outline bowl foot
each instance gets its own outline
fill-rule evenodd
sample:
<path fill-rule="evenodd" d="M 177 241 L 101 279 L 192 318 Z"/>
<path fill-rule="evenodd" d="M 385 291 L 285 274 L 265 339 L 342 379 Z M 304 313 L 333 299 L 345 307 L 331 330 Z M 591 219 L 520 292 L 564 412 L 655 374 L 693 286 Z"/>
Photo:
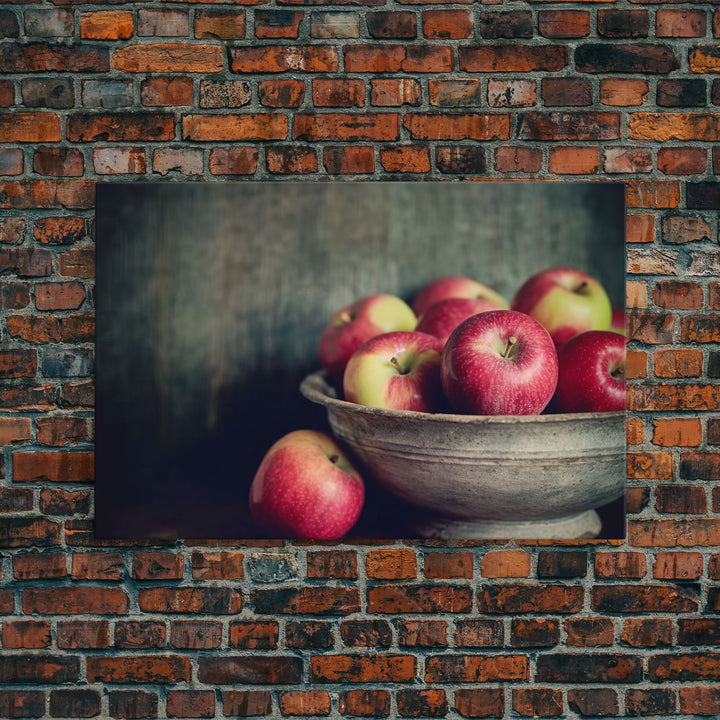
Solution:
<path fill-rule="evenodd" d="M 431 516 L 418 511 L 410 521 L 410 528 L 421 538 L 444 540 L 465 539 L 490 540 L 553 540 L 592 539 L 598 537 L 602 526 L 600 518 L 593 509 L 576 514 L 557 518 L 541 520 L 517 521 L 470 520 L 438 517 L 435 513 Z"/>

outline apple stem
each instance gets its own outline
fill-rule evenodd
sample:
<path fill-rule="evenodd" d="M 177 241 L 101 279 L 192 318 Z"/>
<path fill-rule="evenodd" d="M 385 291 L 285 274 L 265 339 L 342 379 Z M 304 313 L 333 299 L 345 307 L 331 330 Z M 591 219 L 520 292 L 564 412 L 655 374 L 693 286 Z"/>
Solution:
<path fill-rule="evenodd" d="M 339 460 L 339 455 L 335 454 L 333 454 L 329 459 L 333 464 L 337 464 L 337 463 Z"/>
<path fill-rule="evenodd" d="M 340 325 L 344 325 L 349 323 L 353 318 L 352 314 L 346 311 L 342 313 L 341 314 L 338 319 L 338 324 Z"/>
<path fill-rule="evenodd" d="M 620 365 L 615 368 L 611 370 L 611 376 L 616 379 L 621 380 L 625 378 L 625 369 L 624 365 Z"/>
<path fill-rule="evenodd" d="M 517 342 L 517 338 L 511 335 L 508 339 L 508 343 L 502 357 L 506 359 L 508 358 L 513 347 Z"/>
<path fill-rule="evenodd" d="M 587 287 L 588 285 L 587 281 L 583 281 L 576 289 L 575 292 L 580 293 L 584 291 Z"/>

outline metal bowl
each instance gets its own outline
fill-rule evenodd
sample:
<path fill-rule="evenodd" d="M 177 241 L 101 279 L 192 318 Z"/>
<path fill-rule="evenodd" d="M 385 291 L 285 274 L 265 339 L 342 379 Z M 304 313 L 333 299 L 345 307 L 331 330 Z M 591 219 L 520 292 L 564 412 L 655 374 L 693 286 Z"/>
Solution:
<path fill-rule="evenodd" d="M 350 448 L 368 475 L 409 504 L 408 511 L 416 537 L 442 539 L 570 539 L 598 537 L 602 524 L 595 509 L 625 495 L 625 412 L 554 414 L 526 416 L 479 416 L 441 413 L 433 414 L 371 408 L 340 400 L 319 371 L 304 378 L 299 390 L 307 399 L 325 406 L 333 434 Z"/>

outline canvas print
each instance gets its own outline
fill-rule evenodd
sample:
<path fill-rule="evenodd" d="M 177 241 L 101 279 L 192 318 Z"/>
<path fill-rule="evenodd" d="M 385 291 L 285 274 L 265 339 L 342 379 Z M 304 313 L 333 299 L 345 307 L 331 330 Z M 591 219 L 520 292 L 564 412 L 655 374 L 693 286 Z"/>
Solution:
<path fill-rule="evenodd" d="M 96 204 L 96 462 L 95 533 L 99 538 L 266 539 L 397 539 L 458 540 L 623 538 L 625 534 L 625 192 L 622 183 L 484 182 L 458 183 L 374 182 L 99 183 Z"/>

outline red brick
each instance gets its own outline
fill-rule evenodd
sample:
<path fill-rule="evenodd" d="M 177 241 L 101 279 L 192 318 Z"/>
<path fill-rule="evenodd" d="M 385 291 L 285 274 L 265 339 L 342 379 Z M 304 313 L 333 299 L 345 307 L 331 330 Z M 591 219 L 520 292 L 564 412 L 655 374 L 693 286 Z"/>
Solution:
<path fill-rule="evenodd" d="M 491 80 L 488 81 L 487 89 L 489 106 L 497 108 L 502 107 L 525 107 L 534 106 L 537 101 L 537 85 L 535 81 L 531 80 Z"/>
<path fill-rule="evenodd" d="M 442 107 L 467 107 L 478 106 L 482 104 L 482 85 L 479 79 L 463 79 L 429 79 L 428 84 L 428 98 L 431 105 Z"/>
<path fill-rule="evenodd" d="M 164 113 L 137 112 L 133 113 L 116 113 L 112 114 L 104 113 L 83 113 L 69 116 L 67 122 L 67 139 L 71 142 L 88 142 L 100 140 L 104 142 L 133 141 L 149 140 L 154 141 L 173 140 L 175 136 L 175 120 L 174 115 Z"/>
<path fill-rule="evenodd" d="M 279 696 L 279 707 L 282 715 L 304 716 L 309 715 L 316 716 L 329 715 L 331 710 L 331 698 L 328 692 L 319 690 L 309 690 L 307 691 L 280 691 Z"/>
<path fill-rule="evenodd" d="M 424 140 L 442 139 L 447 140 L 478 140 L 509 139 L 510 133 L 509 116 L 501 114 L 480 114 L 406 113 L 403 122 L 404 127 L 409 130 L 413 139 Z"/>
<path fill-rule="evenodd" d="M 46 699 L 46 694 L 44 691 L 22 690 L 7 690 L 0 690 L 0 715 L 4 717 L 40 717 L 45 713 Z"/>
<path fill-rule="evenodd" d="M 192 663 L 189 657 L 170 655 L 136 655 L 97 656 L 95 655 L 86 657 L 86 674 L 88 683 L 166 683 L 171 684 L 190 681 L 192 677 Z"/>
<path fill-rule="evenodd" d="M 85 39 L 100 40 L 110 40 L 129 39 L 133 32 L 133 17 L 132 12 L 109 10 L 105 11 L 83 12 L 80 16 L 80 36 Z"/>
<path fill-rule="evenodd" d="M 542 165 L 542 150 L 535 148 L 530 148 L 519 146 L 510 146 L 504 145 L 495 149 L 495 169 L 500 172 L 507 173 L 520 172 L 531 173 L 535 173 L 539 172 Z"/>
<path fill-rule="evenodd" d="M 627 452 L 627 477 L 633 479 L 671 479 L 674 473 L 673 462 L 673 456 L 671 452 L 648 451 L 644 452 L 638 451 Z"/>
<path fill-rule="evenodd" d="M 317 45 L 288 47 L 281 45 L 265 45 L 258 47 L 229 48 L 230 69 L 234 72 L 246 73 L 299 72 L 337 72 L 339 65 L 338 50 L 334 47 Z M 350 71 L 346 65 L 345 71 Z"/>
<path fill-rule="evenodd" d="M 704 488 L 696 486 L 667 485 L 656 487 L 656 508 L 659 512 L 674 513 L 705 514 L 707 510 L 707 506 L 705 492 Z M 681 476 L 684 476 L 682 469 Z"/>
<path fill-rule="evenodd" d="M 323 148 L 323 164 L 327 172 L 331 174 L 365 174 L 374 172 L 375 166 L 374 148 L 367 146 L 333 146 Z"/>
<path fill-rule="evenodd" d="M 212 649 L 220 647 L 223 639 L 223 627 L 221 622 L 217 621 L 195 620 L 179 620 L 170 622 L 170 633 L 169 644 L 173 647 L 180 649 Z"/>
<path fill-rule="evenodd" d="M 720 342 L 720 321 L 716 315 L 709 315 L 707 316 L 683 316 L 680 321 L 680 341 L 684 343 L 707 343 Z"/>
<path fill-rule="evenodd" d="M 500 584 L 480 586 L 478 590 L 478 608 L 481 613 L 500 613 L 505 614 L 553 612 L 558 613 L 572 613 L 577 612 L 582 608 L 583 598 L 583 588 L 578 586 L 571 586 L 528 584 Z"/>
<path fill-rule="evenodd" d="M 30 552 L 12 555 L 13 576 L 16 580 L 57 579 L 67 576 L 66 559 L 65 553 L 53 551 L 49 552 Z"/>
<path fill-rule="evenodd" d="M 541 10 L 538 14 L 538 30 L 542 36 L 555 39 L 587 37 L 590 33 L 590 13 L 585 10 Z"/>
<path fill-rule="evenodd" d="M 646 80 L 638 79 L 627 79 L 603 78 L 600 82 L 600 96 L 602 104 L 612 106 L 628 107 L 642 105 L 650 88 L 649 84 Z"/>
<path fill-rule="evenodd" d="M 5 244 L 18 245 L 22 244 L 28 224 L 27 217 L 14 217 L 8 216 L 0 219 L 0 243 Z"/>
<path fill-rule="evenodd" d="M 625 620 L 621 639 L 622 643 L 635 647 L 648 647 L 669 646 L 673 645 L 673 623 L 671 619 L 653 618 L 632 618 Z"/>
<path fill-rule="evenodd" d="M 196 580 L 212 580 L 221 579 L 228 580 L 241 579 L 245 576 L 243 567 L 244 553 L 237 551 L 194 551 L 191 556 L 192 577 Z"/>
<path fill-rule="evenodd" d="M 626 421 L 626 429 L 627 445 L 640 445 L 645 443 L 645 425 L 642 418 L 628 418 Z"/>
<path fill-rule="evenodd" d="M 474 46 L 460 46 L 459 51 L 459 69 L 468 72 L 521 72 L 544 71 L 558 71 L 564 68 L 568 63 L 567 49 L 562 45 L 531 46 L 514 43 L 505 44 Z"/>
<path fill-rule="evenodd" d="M 616 551 L 604 551 L 596 553 L 594 559 L 595 577 L 599 579 L 639 579 L 645 576 L 647 569 L 647 564 L 645 554 L 638 552 Z"/>
<path fill-rule="evenodd" d="M 628 338 L 641 342 L 651 344 L 670 344 L 674 342 L 675 319 L 672 315 L 647 313 L 634 313 L 627 316 Z"/>
<path fill-rule="evenodd" d="M 199 718 L 211 718 L 216 717 L 215 712 L 215 693 L 211 690 L 169 690 L 167 696 L 167 701 L 166 710 L 168 717 Z"/>
<path fill-rule="evenodd" d="M 472 579 L 473 575 L 474 553 L 471 551 L 457 551 L 455 552 L 426 552 L 424 555 L 424 574 L 425 578 L 440 579 L 461 578 Z"/>
<path fill-rule="evenodd" d="M 321 649 L 326 649 L 335 645 L 335 637 L 331 627 L 330 623 L 324 621 L 304 620 L 302 621 L 288 621 L 285 625 L 285 645 L 289 648 L 306 649 L 304 648 Z"/>
<path fill-rule="evenodd" d="M 702 286 L 693 281 L 660 281 L 653 288 L 653 302 L 660 307 L 664 309 L 679 309 L 684 310 L 701 309 L 704 304 L 704 294 Z"/>
<path fill-rule="evenodd" d="M 278 10 L 265 10 L 255 9 L 254 22 L 255 36 L 259 38 L 297 38 L 299 33 L 300 24 L 304 17 L 303 11 Z"/>
<path fill-rule="evenodd" d="M 37 441 L 42 444 L 58 447 L 75 444 L 80 441 L 89 439 L 86 419 L 78 417 L 55 416 L 51 417 L 37 418 L 36 422 L 37 434 Z"/>
<path fill-rule="evenodd" d="M 143 80 L 140 85 L 141 93 L 141 102 L 143 106 L 191 106 L 193 102 L 193 80 L 188 77 L 151 77 Z"/>
<path fill-rule="evenodd" d="M 426 683 L 497 682 L 529 679 L 529 658 L 523 655 L 493 655 L 489 656 L 452 654 L 451 655 L 428 656 L 425 663 L 426 671 L 424 679 Z"/>
<path fill-rule="evenodd" d="M 469 10 L 456 10 L 435 9 L 422 11 L 423 36 L 430 39 L 459 39 L 472 37 L 473 29 L 473 13 Z"/>
<path fill-rule="evenodd" d="M 14 452 L 13 457 L 14 482 L 33 482 L 40 481 L 63 482 L 94 482 L 94 454 L 89 452 Z"/>
<path fill-rule="evenodd" d="M 505 717 L 505 709 L 504 688 L 460 688 L 454 692 L 455 708 L 460 715 L 473 718 L 480 717 Z"/>
<path fill-rule="evenodd" d="M 282 140 L 286 138 L 288 126 L 288 118 L 284 115 L 273 113 L 249 113 L 241 115 L 199 115 L 195 114 L 184 116 L 182 122 L 182 131 L 184 140 L 201 141 L 244 141 L 267 140 Z"/>
<path fill-rule="evenodd" d="M 626 712 L 631 716 L 657 714 L 666 714 L 674 712 L 676 704 L 675 690 L 671 688 L 652 688 L 648 689 L 630 689 L 625 692 L 625 702 Z"/>
<path fill-rule="evenodd" d="M 64 277 L 85 278 L 93 278 L 95 274 L 95 259 L 94 250 L 90 248 L 75 248 L 58 254 L 59 275 Z"/>
<path fill-rule="evenodd" d="M 9 649 L 18 649 L 22 648 L 33 649 L 50 647 L 52 642 L 51 631 L 51 627 L 49 621 L 31 620 L 10 620 L 2 623 L 2 647 Z"/>
<path fill-rule="evenodd" d="M 114 630 L 113 645 L 118 648 L 130 649 L 151 648 L 164 648 L 166 641 L 165 623 L 157 621 L 143 621 L 131 620 L 129 621 L 120 621 L 115 624 Z"/>
<path fill-rule="evenodd" d="M 420 585 L 382 585 L 367 588 L 367 612 L 372 613 L 439 613 L 443 612 L 456 613 L 465 613 L 470 612 L 472 605 L 472 593 L 471 588 L 462 586 Z"/>
<path fill-rule="evenodd" d="M 375 683 L 402 682 L 413 682 L 416 678 L 417 658 L 409 655 L 376 653 L 372 655 L 352 655 L 330 654 L 319 656 L 311 656 L 310 661 L 310 672 L 309 679 L 311 683 L 353 683 L 362 682 Z"/>
<path fill-rule="evenodd" d="M 648 354 L 644 351 L 627 350 L 626 357 L 626 379 L 634 379 L 647 377 L 648 369 Z"/>
<path fill-rule="evenodd" d="M 82 239 L 86 234 L 86 223 L 85 218 L 73 216 L 63 216 L 61 217 L 49 217 L 36 219 L 34 224 L 33 235 L 35 239 L 42 244 L 72 244 Z"/>
<path fill-rule="evenodd" d="M 706 14 L 704 10 L 679 10 L 663 8 L 657 10 L 656 19 L 656 37 L 704 37 L 707 29 Z"/>
<path fill-rule="evenodd" d="M 513 618 L 511 622 L 511 646 L 514 648 L 526 648 L 551 647 L 557 644 L 560 640 L 560 629 L 559 622 L 554 619 L 525 619 Z"/>
<path fill-rule="evenodd" d="M 436 166 L 439 172 L 463 175 L 472 175 L 485 173 L 487 167 L 484 148 L 477 145 L 438 145 L 436 149 Z"/>
<path fill-rule="evenodd" d="M 715 715 L 720 714 L 720 687 L 707 687 L 699 686 L 697 687 L 680 687 L 678 692 L 679 696 L 679 708 L 680 712 L 690 715 Z"/>
<path fill-rule="evenodd" d="M 332 578 L 343 579 L 357 579 L 357 552 L 353 550 L 308 550 L 307 555 L 307 577 L 328 579 Z"/>
<path fill-rule="evenodd" d="M 430 162 L 429 151 L 428 147 L 406 146 L 386 146 L 380 148 L 380 158 L 382 166 L 387 172 L 394 173 L 418 173 L 429 172 L 431 168 Z"/>
<path fill-rule="evenodd" d="M 658 169 L 665 174 L 672 175 L 687 175 L 704 173 L 707 165 L 707 151 L 703 148 L 675 148 L 663 147 L 658 150 Z"/>
<path fill-rule="evenodd" d="M 245 12 L 239 9 L 225 10 L 203 9 L 196 9 L 194 21 L 194 37 L 199 39 L 222 40 L 231 40 L 245 38 L 246 24 Z"/>
<path fill-rule="evenodd" d="M 73 554 L 71 575 L 74 580 L 102 580 L 111 581 L 124 579 L 124 566 L 122 554 L 110 552 L 84 552 Z"/>
<path fill-rule="evenodd" d="M 27 614 L 35 613 L 42 614 L 108 614 L 112 615 L 128 613 L 129 608 L 129 598 L 125 590 L 118 588 L 92 587 L 44 587 L 22 589 L 22 597 L 23 611 Z"/>
<path fill-rule="evenodd" d="M 659 446 L 666 447 L 682 446 L 689 447 L 698 447 L 702 441 L 702 425 L 699 418 L 687 418 L 677 417 L 675 418 L 658 418 L 653 420 L 653 432 L 652 443 Z"/>
<path fill-rule="evenodd" d="M 504 631 L 502 620 L 490 619 L 456 619 L 455 624 L 454 641 L 456 647 L 503 647 Z"/>
<path fill-rule="evenodd" d="M 0 209 L 26 209 L 30 208 L 67 209 L 89 209 L 94 207 L 94 197 L 95 185 L 94 181 L 82 180 L 35 180 L 31 181 L 10 181 L 0 182 Z"/>
<path fill-rule="evenodd" d="M 647 173 L 652 171 L 653 167 L 653 159 L 651 150 L 642 148 L 616 147 L 603 149 L 603 166 L 606 173 Z M 629 215 L 628 221 L 635 216 Z M 652 216 L 638 216 L 641 217 L 649 217 L 653 220 Z M 628 237 L 628 242 L 634 241 Z"/>
<path fill-rule="evenodd" d="M 393 113 L 365 113 L 361 114 L 325 113 L 316 114 L 296 114 L 294 120 L 293 138 L 297 140 L 320 141 L 326 140 L 345 141 L 368 141 L 397 140 L 399 136 L 399 116 Z"/>
<path fill-rule="evenodd" d="M 519 121 L 517 137 L 526 140 L 551 140 L 592 141 L 616 139 L 620 139 L 620 115 L 616 113 L 565 111 L 554 111 L 550 112 L 532 112 L 520 113 L 518 117 Z"/>
<path fill-rule="evenodd" d="M 447 633 L 448 633 L 447 621 L 443 620 L 420 620 L 400 619 L 398 623 L 398 645 L 402 647 L 443 647 L 448 645 Z"/>
<path fill-rule="evenodd" d="M 5 142 L 22 142 L 33 143 L 52 142 L 61 140 L 60 121 L 59 115 L 55 113 L 43 112 L 32 113 L 28 112 L 9 112 L 0 115 L 0 134 Z"/>
<path fill-rule="evenodd" d="M 240 146 L 239 147 L 221 148 L 213 148 L 210 153 L 209 160 L 209 169 L 211 174 L 216 175 L 253 175 L 257 170 L 259 152 L 257 148 Z"/>
<path fill-rule="evenodd" d="M 390 624 L 384 620 L 350 620 L 348 621 L 342 621 L 340 625 L 340 634 L 346 647 L 389 647 L 392 643 L 392 630 Z"/>
<path fill-rule="evenodd" d="M 685 547 L 704 546 L 712 546 L 720 544 L 720 521 L 715 518 L 707 518 L 695 517 L 688 519 L 681 518 L 675 519 L 657 519 L 653 518 L 632 520 L 628 521 L 627 539 L 629 544 L 639 547 L 668 547 L 681 546 Z"/>
<path fill-rule="evenodd" d="M 134 552 L 132 562 L 131 574 L 134 579 L 149 580 L 182 579 L 184 567 L 184 559 L 181 555 L 170 552 Z"/>
<path fill-rule="evenodd" d="M 312 91 L 313 103 L 315 107 L 363 107 L 365 103 L 365 82 L 361 79 L 333 78 L 315 78 L 312 82 Z"/>
<path fill-rule="evenodd" d="M 186 10 L 141 8 L 138 13 L 137 36 L 142 37 L 189 37 L 189 14 Z"/>
<path fill-rule="evenodd" d="M 562 174 L 593 174 L 597 172 L 599 167 L 599 162 L 598 149 L 593 147 L 566 147 L 550 148 L 549 161 L 548 168 L 551 173 Z"/>
<path fill-rule="evenodd" d="M 220 692 L 223 705 L 223 711 L 227 716 L 240 715 L 244 716 L 265 715 L 270 714 L 272 706 L 272 697 L 269 691 L 258 690 L 240 691 L 227 691 L 223 690 Z"/>
<path fill-rule="evenodd" d="M 549 107 L 558 106 L 587 106 L 592 104 L 592 84 L 585 78 L 571 78 L 546 78 L 542 80 L 541 91 L 543 101 L 545 105 Z"/>
<path fill-rule="evenodd" d="M 262 622 L 242 621 L 230 622 L 228 644 L 232 647 L 237 647 L 247 649 L 269 649 L 277 647 L 279 631 L 279 624 L 275 621 Z"/>
<path fill-rule="evenodd" d="M 686 580 L 697 579 L 702 576 L 703 568 L 703 557 L 701 553 L 697 552 L 660 552 L 655 554 L 655 559 L 653 567 L 653 577 L 658 579 L 679 580 Z"/>
<path fill-rule="evenodd" d="M 0 655 L 0 676 L 3 682 L 9 681 L 15 683 L 29 684 L 36 683 L 51 684 L 77 682 L 79 678 L 80 668 L 80 658 L 76 656 L 41 654 L 13 654 Z"/>
<path fill-rule="evenodd" d="M 223 68 L 223 49 L 220 45 L 176 43 L 128 45 L 112 51 L 112 64 L 114 69 L 123 72 L 188 72 L 209 73 L 220 72 Z"/>
<path fill-rule="evenodd" d="M 144 612 L 177 613 L 234 614 L 242 610 L 243 598 L 241 594 L 229 587 L 201 586 L 196 587 L 168 588 L 156 588 L 140 589 L 138 596 L 138 602 L 140 609 Z"/>
<path fill-rule="evenodd" d="M 570 646 L 586 647 L 601 646 L 608 646 L 614 644 L 614 631 L 615 633 L 614 621 L 610 618 L 574 618 L 565 621 L 564 626 L 567 635 L 566 644 Z"/>
<path fill-rule="evenodd" d="M 428 688 L 426 689 L 404 689 L 398 690 L 396 699 L 399 713 L 402 717 L 446 717 L 448 710 L 448 704 L 444 689 Z"/>
<path fill-rule="evenodd" d="M 39 147 L 35 151 L 33 157 L 33 171 L 40 175 L 59 177 L 78 177 L 83 175 L 84 169 L 84 159 L 82 153 L 74 148 Z"/>
<path fill-rule="evenodd" d="M 267 107 L 298 107 L 302 104 L 305 94 L 305 84 L 302 80 L 288 79 L 271 79 L 267 80 L 261 80 L 258 84 L 258 98 L 261 104 Z"/>
<path fill-rule="evenodd" d="M 342 714 L 351 716 L 386 717 L 390 715 L 390 693 L 386 690 L 377 689 L 379 690 L 347 690 L 342 692 L 339 699 L 339 709 Z"/>
<path fill-rule="evenodd" d="M 660 350 L 653 353 L 654 374 L 658 377 L 665 378 L 690 377 L 699 377 L 702 373 L 703 356 L 701 351 L 697 349 L 680 349 L 676 350 Z"/>
<path fill-rule="evenodd" d="M 411 78 L 404 78 L 400 79 L 392 78 L 373 78 L 371 81 L 371 105 L 376 106 L 395 107 L 399 107 L 405 104 L 411 105 L 415 105 L 419 104 L 421 96 L 421 90 L 419 81 Z"/>
<path fill-rule="evenodd" d="M 484 554 L 480 562 L 481 576 L 491 578 L 516 577 L 525 577 L 529 576 L 531 567 L 531 555 L 522 549 L 498 549 L 496 550 L 491 550 Z"/>
<path fill-rule="evenodd" d="M 513 708 L 520 716 L 529 717 L 555 717 L 563 714 L 563 695 L 562 690 L 539 688 L 517 688 L 512 690 L 512 702 Z"/>
<path fill-rule="evenodd" d="M 76 310 L 82 305 L 86 298 L 86 291 L 84 286 L 79 282 L 50 282 L 48 283 L 39 283 L 35 285 L 35 300 L 36 308 L 41 311 L 64 310 Z"/>
<path fill-rule="evenodd" d="M 14 248 L 7 251 L 0 251 L 0 271 L 7 273 L 13 273 L 20 277 L 44 277 L 52 274 L 53 270 L 52 263 L 52 255 L 48 250 L 33 248 Z"/>
<path fill-rule="evenodd" d="M 636 140 L 652 140 L 656 142 L 663 142 L 673 140 L 689 140 L 712 141 L 717 138 L 720 127 L 720 119 L 715 115 L 703 113 L 689 113 L 677 112 L 657 113 L 638 112 L 628 115 L 628 138 Z"/>

